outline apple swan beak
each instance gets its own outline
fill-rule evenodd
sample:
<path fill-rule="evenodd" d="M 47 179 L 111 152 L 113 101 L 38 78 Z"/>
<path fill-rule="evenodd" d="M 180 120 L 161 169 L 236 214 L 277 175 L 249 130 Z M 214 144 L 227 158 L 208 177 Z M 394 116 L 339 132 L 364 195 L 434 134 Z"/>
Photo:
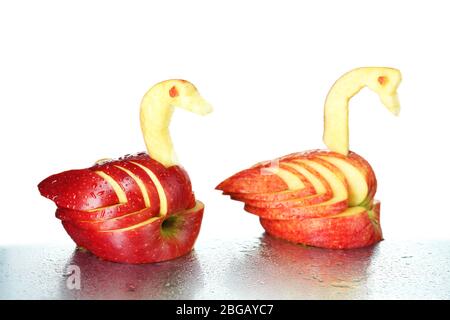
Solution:
<path fill-rule="evenodd" d="M 388 95 L 381 95 L 380 98 L 381 101 L 385 106 L 393 115 L 398 116 L 400 112 L 400 105 L 398 97 L 398 94 L 395 92 L 394 94 Z"/>
<path fill-rule="evenodd" d="M 189 96 L 183 97 L 182 96 L 179 106 L 181 108 L 196 114 L 204 116 L 212 112 L 213 108 L 211 104 L 201 97 L 200 94 L 197 93 Z"/>

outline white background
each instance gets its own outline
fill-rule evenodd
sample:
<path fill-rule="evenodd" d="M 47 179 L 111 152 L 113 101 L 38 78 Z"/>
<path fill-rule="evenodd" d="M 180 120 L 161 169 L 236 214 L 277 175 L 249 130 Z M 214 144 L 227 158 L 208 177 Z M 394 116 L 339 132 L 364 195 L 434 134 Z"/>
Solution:
<path fill-rule="evenodd" d="M 200 241 L 207 241 L 208 237 L 236 237 L 263 231 L 256 218 L 244 212 L 241 203 L 231 201 L 214 190 L 215 185 L 233 173 L 261 160 L 273 158 L 291 152 L 324 147 L 321 140 L 324 99 L 330 86 L 343 73 L 355 67 L 376 65 L 397 67 L 402 71 L 404 79 L 399 90 L 402 108 L 399 119 L 387 112 L 373 93 L 365 89 L 351 102 L 351 148 L 368 159 L 374 167 L 379 183 L 377 198 L 382 201 L 382 224 L 386 239 L 450 239 L 449 185 L 450 177 L 449 166 L 450 106 L 448 94 L 450 85 L 449 9 L 444 1 L 220 1 L 19 1 L 0 2 L 0 90 L 1 196 L 0 245 L 32 243 L 72 243 L 54 215 L 54 204 L 40 196 L 36 186 L 45 176 L 65 170 L 90 166 L 95 160 L 144 150 L 139 124 L 139 102 L 146 90 L 156 82 L 169 78 L 184 78 L 196 84 L 203 96 L 214 105 L 215 113 L 203 118 L 180 110 L 175 114 L 171 128 L 178 155 L 190 175 L 198 198 L 207 204 Z"/>

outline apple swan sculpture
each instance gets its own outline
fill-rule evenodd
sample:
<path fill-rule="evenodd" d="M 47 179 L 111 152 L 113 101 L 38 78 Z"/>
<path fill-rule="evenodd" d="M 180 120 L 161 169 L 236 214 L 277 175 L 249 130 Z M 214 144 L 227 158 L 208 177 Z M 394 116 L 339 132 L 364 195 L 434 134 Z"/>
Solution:
<path fill-rule="evenodd" d="M 329 150 L 314 150 L 291 154 L 272 160 L 259 163 L 232 176 L 215 187 L 233 199 L 244 202 L 246 211 L 259 216 L 261 224 L 268 234 L 293 242 L 313 246 L 336 249 L 345 249 L 369 246 L 382 240 L 382 231 L 380 225 L 380 202 L 374 199 L 378 182 L 369 163 L 359 155 L 349 150 L 348 109 L 349 100 L 363 88 L 367 87 L 376 92 L 387 109 L 398 116 L 400 108 L 397 95 L 397 89 L 401 80 L 401 73 L 394 68 L 376 67 L 364 67 L 352 70 L 337 80 L 328 93 L 324 109 L 324 131 L 323 140 Z"/>
<path fill-rule="evenodd" d="M 86 249 L 102 259 L 122 263 L 145 263 L 158 262 L 176 258 L 191 251 L 199 233 L 203 215 L 204 204 L 196 201 L 188 174 L 179 164 L 173 146 L 169 131 L 169 125 L 176 106 L 201 115 L 206 115 L 212 111 L 212 106 L 202 98 L 193 84 L 184 80 L 166 80 L 155 85 L 143 97 L 140 108 L 141 127 L 148 153 L 140 153 L 119 158 L 98 161 L 90 168 L 65 171 L 48 177 L 38 184 L 41 195 L 53 201 L 57 206 L 56 215 L 62 222 L 64 228 L 77 245 Z"/>

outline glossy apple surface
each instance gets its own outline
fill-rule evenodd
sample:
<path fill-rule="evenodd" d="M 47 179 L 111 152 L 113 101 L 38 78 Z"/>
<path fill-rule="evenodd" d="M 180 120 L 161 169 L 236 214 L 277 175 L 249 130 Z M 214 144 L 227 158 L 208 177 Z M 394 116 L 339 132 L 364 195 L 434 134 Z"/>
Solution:
<path fill-rule="evenodd" d="M 102 259 L 115 262 L 139 264 L 146 263 L 159 262 L 176 258 L 186 254 L 192 250 L 200 230 L 203 214 L 204 205 L 201 202 L 197 201 L 195 206 L 191 209 L 175 213 L 167 217 L 153 217 L 137 224 L 124 228 L 115 229 L 106 231 L 95 231 L 78 228 L 69 222 L 65 221 L 62 222 L 65 229 L 77 245 L 86 249 Z"/>
<path fill-rule="evenodd" d="M 380 208 L 380 204 L 378 201 L 371 210 L 361 207 L 352 207 L 337 215 L 331 217 L 300 220 L 278 220 L 260 219 L 261 224 L 268 234 L 293 242 L 313 246 L 335 249 L 347 249 L 363 247 L 372 245 L 382 240 L 382 235 L 379 216 Z"/>

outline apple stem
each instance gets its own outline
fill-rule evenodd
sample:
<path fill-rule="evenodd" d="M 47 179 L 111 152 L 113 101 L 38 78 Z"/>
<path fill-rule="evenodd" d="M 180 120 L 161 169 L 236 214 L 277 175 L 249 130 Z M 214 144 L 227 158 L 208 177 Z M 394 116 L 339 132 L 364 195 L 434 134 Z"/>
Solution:
<path fill-rule="evenodd" d="M 396 91 L 401 81 L 401 75 L 399 70 L 385 67 L 362 67 L 350 71 L 337 80 L 331 88 L 326 98 L 324 110 L 324 127 L 323 140 L 327 147 L 332 151 L 347 155 L 349 151 L 348 105 L 350 99 L 366 86 L 378 94 L 381 101 L 389 111 L 398 116 L 400 108 Z"/>

